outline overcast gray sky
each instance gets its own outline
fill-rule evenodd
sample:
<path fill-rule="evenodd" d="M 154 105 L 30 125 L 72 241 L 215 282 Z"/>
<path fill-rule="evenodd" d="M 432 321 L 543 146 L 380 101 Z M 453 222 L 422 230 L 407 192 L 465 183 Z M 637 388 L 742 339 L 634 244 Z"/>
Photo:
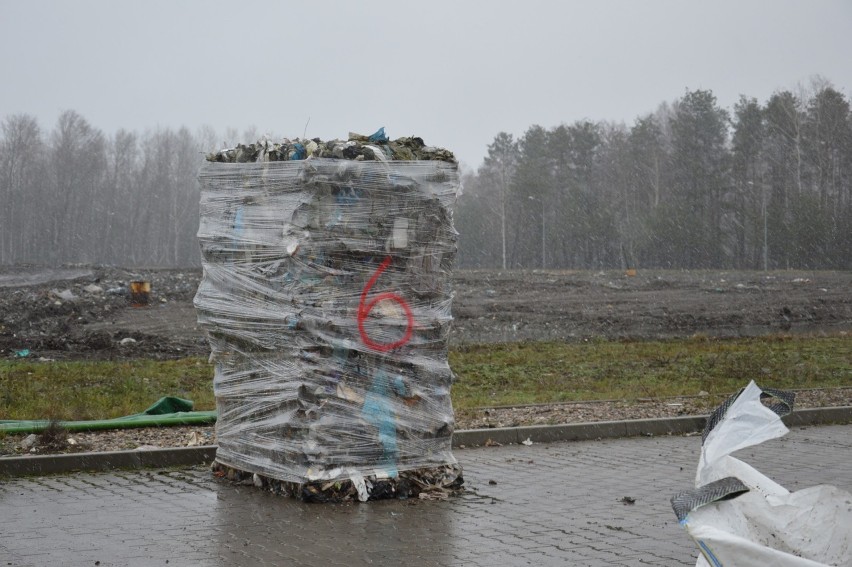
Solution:
<path fill-rule="evenodd" d="M 62 110 L 73 109 L 110 135 L 121 127 L 142 132 L 150 128 L 211 125 L 222 135 L 227 127 L 301 137 L 309 118 L 308 137 L 344 138 L 350 130 L 368 134 L 383 125 L 390 136 L 419 135 L 429 144 L 450 148 L 469 168 L 478 166 L 495 134 L 503 130 L 519 136 L 534 123 L 548 128 L 582 119 L 632 122 L 637 117 L 696 88 L 712 89 L 723 107 L 730 108 L 742 93 L 764 101 L 777 89 L 793 89 L 820 74 L 848 97 L 852 86 L 852 0 L 635 0 L 543 1 L 515 0 L 337 1 L 289 2 L 144 0 L 140 1 L 0 1 L 0 118 L 15 113 L 32 113 L 48 131 Z"/>

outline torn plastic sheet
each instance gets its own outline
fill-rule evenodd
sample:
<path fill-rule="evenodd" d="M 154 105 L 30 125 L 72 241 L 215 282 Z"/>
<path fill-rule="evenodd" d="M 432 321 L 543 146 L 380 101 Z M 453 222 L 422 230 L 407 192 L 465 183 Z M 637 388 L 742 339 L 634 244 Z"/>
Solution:
<path fill-rule="evenodd" d="M 696 567 L 760 566 L 803 567 L 826 565 L 852 566 L 852 494 L 832 486 L 823 485 L 790 492 L 749 465 L 732 456 L 735 451 L 781 437 L 789 431 L 780 419 L 792 410 L 793 394 L 761 389 L 752 381 L 739 395 L 733 397 L 713 413 L 706 427 L 696 478 L 696 489 L 682 492 L 672 497 L 672 505 L 681 524 L 701 549 Z M 767 406 L 761 399 L 771 398 L 777 403 Z"/>

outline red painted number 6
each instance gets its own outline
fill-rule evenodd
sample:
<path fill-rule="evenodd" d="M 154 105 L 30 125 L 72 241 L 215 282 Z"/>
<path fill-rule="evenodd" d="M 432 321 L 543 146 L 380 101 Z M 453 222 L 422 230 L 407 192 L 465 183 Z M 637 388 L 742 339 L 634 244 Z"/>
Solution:
<path fill-rule="evenodd" d="M 414 321 L 412 310 L 405 300 L 396 293 L 386 292 L 376 295 L 371 301 L 367 302 L 367 295 L 380 276 L 391 263 L 392 259 L 387 256 L 370 279 L 364 288 L 361 295 L 357 315 L 358 329 L 362 340 L 367 347 L 380 352 L 386 352 L 399 347 L 408 342 L 412 336 Z M 380 302 L 388 299 L 398 304 L 404 310 L 407 320 L 405 334 L 399 340 L 388 343 L 381 343 L 372 340 L 367 333 L 365 327 L 365 322 L 371 310 Z"/>

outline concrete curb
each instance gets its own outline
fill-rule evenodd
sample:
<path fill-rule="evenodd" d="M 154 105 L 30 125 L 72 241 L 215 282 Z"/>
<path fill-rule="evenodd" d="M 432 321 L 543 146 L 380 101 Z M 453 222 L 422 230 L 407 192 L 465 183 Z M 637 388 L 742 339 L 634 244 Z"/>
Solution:
<path fill-rule="evenodd" d="M 217 446 L 200 446 L 196 447 L 154 449 L 127 451 L 101 452 L 0 458 L 0 476 L 23 476 L 65 473 L 80 471 L 102 471 L 120 469 L 162 468 L 166 467 L 194 465 L 212 461 L 215 457 Z"/>
<path fill-rule="evenodd" d="M 685 417 L 584 423 L 470 430 L 456 431 L 453 437 L 453 447 L 458 448 L 497 444 L 504 445 L 521 443 L 528 439 L 535 443 L 562 441 L 576 441 L 644 436 L 679 435 L 703 431 L 707 416 L 687 416 Z M 10 477 L 55 474 L 83 471 L 102 471 L 120 469 L 158 468 L 204 464 L 214 461 L 217 446 L 174 448 L 17 457 L 0 457 L 0 477 Z M 788 427 L 852 423 L 852 406 L 797 410 L 783 419 Z"/>
<path fill-rule="evenodd" d="M 468 430 L 456 432 L 453 437 L 453 447 L 466 447 L 486 445 L 491 443 L 508 444 L 518 444 L 528 439 L 536 443 L 559 441 L 577 441 L 641 436 L 674 435 L 689 433 L 703 430 L 707 416 L 689 416 L 674 418 L 574 423 L 568 424 Z"/>
<path fill-rule="evenodd" d="M 576 441 L 644 436 L 679 435 L 702 432 L 708 415 L 670 418 L 599 422 L 588 422 L 571 424 L 468 430 L 455 432 L 453 439 L 453 447 L 461 447 L 479 446 L 491 443 L 507 444 L 520 443 L 528 439 L 533 442 L 540 443 L 556 441 Z M 843 424 L 852 423 L 852 405 L 839 407 L 819 408 L 797 410 L 782 419 L 788 427 L 830 424 Z"/>

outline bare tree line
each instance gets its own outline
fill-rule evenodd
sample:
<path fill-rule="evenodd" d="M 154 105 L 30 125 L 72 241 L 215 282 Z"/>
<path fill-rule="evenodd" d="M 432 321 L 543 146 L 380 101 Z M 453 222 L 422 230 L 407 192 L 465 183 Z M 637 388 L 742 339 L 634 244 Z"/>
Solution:
<path fill-rule="evenodd" d="M 818 80 L 808 90 L 775 92 L 764 104 L 743 95 L 731 111 L 719 107 L 711 90 L 688 91 L 672 104 L 662 103 L 656 112 L 637 118 L 633 125 L 581 121 L 549 128 L 533 125 L 518 139 L 504 132 L 495 136 L 482 167 L 465 177 L 465 191 L 456 208 L 456 226 L 460 233 L 460 267 L 579 269 L 636 267 L 777 269 L 852 269 L 852 114 L 847 98 L 826 81 Z M 50 132 L 44 132 L 34 117 L 22 113 L 5 117 L 0 127 L 0 264 L 30 263 L 48 265 L 73 263 L 187 267 L 201 265 L 197 242 L 199 190 L 196 175 L 205 153 L 222 143 L 214 131 L 161 128 L 140 134 L 122 129 L 108 137 L 74 111 L 65 111 Z M 245 131 L 242 141 L 258 138 L 254 128 Z M 236 143 L 238 134 L 230 129 L 223 138 Z"/>
<path fill-rule="evenodd" d="M 34 117 L 24 114 L 13 115 L 3 119 L 0 143 L 0 199 L 4 204 L 0 213 L 0 264 L 29 263 L 51 265 L 67 263 L 98 263 L 128 266 L 198 266 L 200 262 L 196 239 L 199 193 L 196 176 L 204 151 L 213 148 L 216 139 L 208 128 L 194 135 L 186 129 L 159 129 L 142 134 L 119 129 L 111 138 L 92 126 L 75 111 L 62 112 L 52 132 L 44 133 Z"/>
<path fill-rule="evenodd" d="M 581 269 L 647 267 L 761 269 L 852 269 L 852 116 L 848 99 L 828 82 L 817 78 L 809 90 L 775 92 L 764 104 L 743 95 L 731 112 L 719 107 L 711 90 L 688 91 L 672 104 L 662 104 L 656 112 L 637 118 L 633 125 L 581 121 L 548 129 L 532 125 L 519 140 L 504 132 L 496 136 L 480 169 L 465 179 L 465 192 L 456 209 L 456 224 L 460 234 L 460 260 L 462 267 Z"/>

